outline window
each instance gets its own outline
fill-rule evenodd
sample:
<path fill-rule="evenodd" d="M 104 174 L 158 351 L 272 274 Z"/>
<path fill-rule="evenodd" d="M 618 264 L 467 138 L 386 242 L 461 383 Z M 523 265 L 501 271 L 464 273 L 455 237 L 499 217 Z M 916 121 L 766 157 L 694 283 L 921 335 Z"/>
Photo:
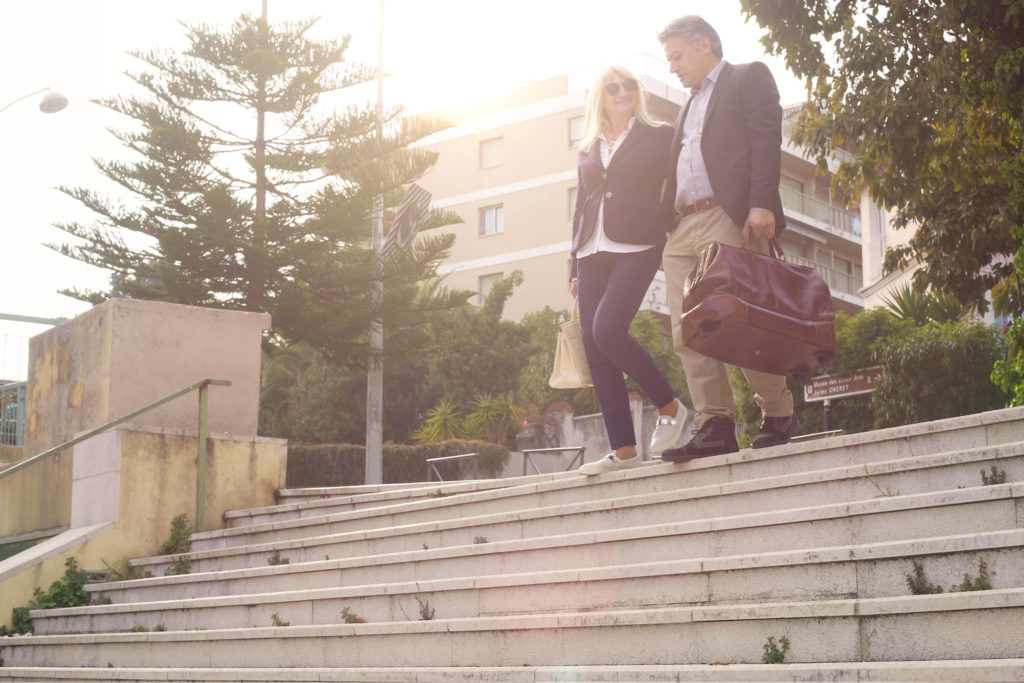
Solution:
<path fill-rule="evenodd" d="M 570 221 L 571 221 L 574 215 L 577 199 L 578 187 L 574 186 L 568 190 L 567 214 Z"/>
<path fill-rule="evenodd" d="M 579 147 L 583 139 L 584 127 L 584 116 L 578 116 L 569 119 L 568 123 L 569 129 L 568 133 L 569 139 L 569 146 L 573 148 Z"/>
<path fill-rule="evenodd" d="M 492 287 L 503 278 L 503 273 L 498 272 L 478 277 L 478 289 L 479 299 L 478 304 L 482 306 L 486 299 Z"/>
<path fill-rule="evenodd" d="M 480 158 L 480 168 L 489 168 L 503 164 L 503 138 L 499 137 L 481 141 L 479 150 Z"/>
<path fill-rule="evenodd" d="M 482 236 L 499 234 L 503 233 L 503 205 L 480 208 L 480 223 L 479 234 Z"/>

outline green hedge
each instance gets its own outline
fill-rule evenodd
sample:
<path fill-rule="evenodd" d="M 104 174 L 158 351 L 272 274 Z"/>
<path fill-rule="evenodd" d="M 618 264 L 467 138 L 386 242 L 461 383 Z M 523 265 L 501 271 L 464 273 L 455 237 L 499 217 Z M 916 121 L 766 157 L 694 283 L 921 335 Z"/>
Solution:
<path fill-rule="evenodd" d="M 509 458 L 509 449 L 492 442 L 453 440 L 444 442 L 409 445 L 388 443 L 383 446 L 383 483 L 398 483 L 427 481 L 427 459 L 475 452 L 481 454 L 477 460 L 478 474 L 481 478 L 496 477 L 502 472 Z M 359 485 L 364 482 L 365 446 L 356 444 L 289 444 L 288 451 L 286 486 L 290 488 Z M 468 474 L 472 471 L 471 459 L 463 461 L 436 464 L 445 481 L 458 480 L 463 470 Z"/>

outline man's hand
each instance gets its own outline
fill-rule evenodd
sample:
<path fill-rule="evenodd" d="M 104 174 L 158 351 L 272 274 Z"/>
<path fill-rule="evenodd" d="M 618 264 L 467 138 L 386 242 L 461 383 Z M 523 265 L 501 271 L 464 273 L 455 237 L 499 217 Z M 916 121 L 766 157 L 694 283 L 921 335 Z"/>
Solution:
<path fill-rule="evenodd" d="M 750 210 L 743 228 L 744 241 L 749 241 L 751 238 L 771 240 L 775 235 L 775 220 L 774 215 L 770 210 L 754 208 Z"/>
<path fill-rule="evenodd" d="M 577 299 L 578 289 L 578 280 L 574 278 L 571 281 L 570 289 L 570 293 L 573 299 Z"/>

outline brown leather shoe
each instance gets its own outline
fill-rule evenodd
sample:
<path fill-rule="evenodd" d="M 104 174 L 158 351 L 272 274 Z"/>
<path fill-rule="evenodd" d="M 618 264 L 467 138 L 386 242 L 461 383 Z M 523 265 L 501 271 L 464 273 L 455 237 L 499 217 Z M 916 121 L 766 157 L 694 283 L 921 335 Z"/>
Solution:
<path fill-rule="evenodd" d="M 787 417 L 765 417 L 758 434 L 752 444 L 752 448 L 761 448 L 788 443 L 792 437 L 799 430 L 799 421 L 795 414 Z"/>
<path fill-rule="evenodd" d="M 700 429 L 694 431 L 694 437 L 687 443 L 681 447 L 664 451 L 661 456 L 662 460 L 679 463 L 710 456 L 735 452 L 739 450 L 735 435 L 735 423 L 726 417 L 716 416 L 707 420 Z"/>

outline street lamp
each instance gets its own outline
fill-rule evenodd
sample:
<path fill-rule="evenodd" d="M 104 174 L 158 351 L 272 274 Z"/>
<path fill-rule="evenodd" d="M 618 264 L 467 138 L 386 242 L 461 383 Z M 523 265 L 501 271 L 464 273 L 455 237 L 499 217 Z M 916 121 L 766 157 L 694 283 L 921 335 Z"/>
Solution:
<path fill-rule="evenodd" d="M 68 99 L 60 93 L 54 92 L 48 87 L 33 92 L 18 98 L 10 102 L 0 109 L 0 113 L 14 104 L 40 93 L 46 93 L 41 100 L 39 104 L 39 109 L 44 113 L 55 113 L 60 111 L 66 107 L 68 103 Z"/>

